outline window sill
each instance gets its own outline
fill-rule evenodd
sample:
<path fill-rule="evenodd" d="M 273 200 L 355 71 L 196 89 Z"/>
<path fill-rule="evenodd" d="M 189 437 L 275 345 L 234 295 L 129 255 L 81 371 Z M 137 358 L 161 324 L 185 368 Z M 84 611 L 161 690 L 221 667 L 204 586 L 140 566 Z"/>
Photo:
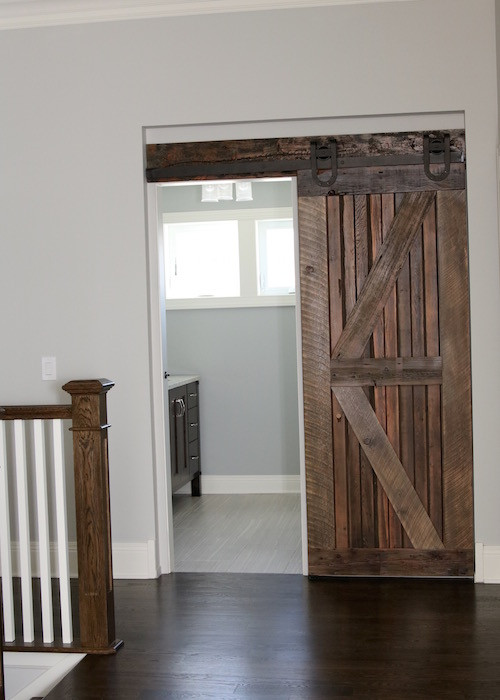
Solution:
<path fill-rule="evenodd" d="M 195 299 L 186 299 L 166 300 L 166 311 L 173 310 L 206 309 L 235 308 L 247 308 L 270 307 L 295 306 L 296 300 L 294 295 L 265 296 L 259 297 L 236 297 L 218 298 L 206 297 Z"/>

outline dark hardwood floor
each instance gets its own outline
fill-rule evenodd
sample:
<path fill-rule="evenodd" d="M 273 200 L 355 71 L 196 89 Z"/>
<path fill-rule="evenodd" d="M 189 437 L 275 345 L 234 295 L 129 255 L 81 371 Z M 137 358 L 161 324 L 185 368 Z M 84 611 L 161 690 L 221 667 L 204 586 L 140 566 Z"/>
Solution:
<path fill-rule="evenodd" d="M 317 699 L 348 698 L 410 700 L 416 698 L 454 699 L 500 699 L 500 585 L 475 585 L 469 582 L 418 580 L 309 580 L 298 575 L 176 573 L 153 581 L 116 582 L 117 632 L 126 644 L 114 657 L 87 657 L 47 696 L 47 700 L 168 700 L 192 698 L 240 699 Z"/>

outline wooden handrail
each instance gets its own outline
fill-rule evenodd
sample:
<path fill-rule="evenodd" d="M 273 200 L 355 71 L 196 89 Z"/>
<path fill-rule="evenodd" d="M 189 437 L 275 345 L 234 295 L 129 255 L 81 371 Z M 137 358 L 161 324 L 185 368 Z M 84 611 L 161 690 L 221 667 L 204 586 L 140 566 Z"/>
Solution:
<path fill-rule="evenodd" d="M 0 407 L 0 420 L 32 420 L 61 419 L 63 420 L 72 418 L 72 405 L 47 405 L 31 406 L 4 406 Z"/>
<path fill-rule="evenodd" d="M 106 654 L 114 653 L 123 643 L 115 638 L 113 575 L 112 570 L 108 450 L 106 394 L 115 384 L 107 379 L 72 380 L 61 387 L 71 395 L 72 403 L 68 405 L 23 406 L 0 406 L 0 420 L 23 420 L 70 419 L 73 442 L 78 564 L 79 614 L 80 625 L 79 638 L 73 643 L 62 647 L 32 644 L 24 646 L 15 642 L 2 645 L 0 636 L 0 649 L 40 651 L 80 651 L 89 653 Z M 0 685 L 0 700 L 3 700 L 3 678 Z M 0 659 L 0 679 L 3 665 Z"/>

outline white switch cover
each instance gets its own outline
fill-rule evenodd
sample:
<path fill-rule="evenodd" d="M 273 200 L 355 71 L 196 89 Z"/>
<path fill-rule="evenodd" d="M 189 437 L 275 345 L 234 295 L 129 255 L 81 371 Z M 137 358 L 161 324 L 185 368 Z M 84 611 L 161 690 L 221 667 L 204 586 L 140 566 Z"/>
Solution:
<path fill-rule="evenodd" d="M 42 380 L 57 380 L 56 367 L 56 357 L 42 357 Z"/>

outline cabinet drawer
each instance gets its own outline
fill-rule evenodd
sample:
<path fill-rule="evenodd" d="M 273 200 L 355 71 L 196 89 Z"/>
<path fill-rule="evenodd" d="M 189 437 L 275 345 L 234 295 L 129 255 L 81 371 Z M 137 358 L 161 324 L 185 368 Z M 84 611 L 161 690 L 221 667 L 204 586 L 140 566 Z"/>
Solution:
<path fill-rule="evenodd" d="M 188 442 L 192 442 L 193 440 L 197 440 L 199 436 L 199 412 L 198 405 L 194 407 L 189 409 L 188 412 Z"/>
<path fill-rule="evenodd" d="M 187 385 L 187 405 L 188 409 L 198 405 L 198 381 Z"/>
<path fill-rule="evenodd" d="M 193 475 L 199 471 L 200 471 L 199 443 L 197 439 L 189 444 L 188 451 L 188 456 L 189 470 L 191 475 Z"/>

